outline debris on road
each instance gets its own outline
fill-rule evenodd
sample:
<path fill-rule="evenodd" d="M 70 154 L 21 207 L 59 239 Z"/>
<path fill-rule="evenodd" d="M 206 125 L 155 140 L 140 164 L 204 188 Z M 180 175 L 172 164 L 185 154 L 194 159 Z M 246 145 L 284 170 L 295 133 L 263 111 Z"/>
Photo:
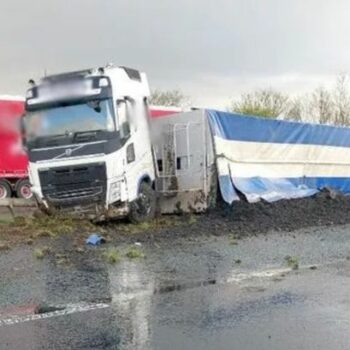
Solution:
<path fill-rule="evenodd" d="M 285 257 L 285 261 L 286 261 L 288 266 L 294 270 L 300 269 L 299 268 L 299 259 L 297 257 L 287 256 Z"/>
<path fill-rule="evenodd" d="M 96 246 L 100 245 L 104 243 L 105 243 L 105 239 L 97 234 L 91 234 L 86 241 L 86 244 Z"/>

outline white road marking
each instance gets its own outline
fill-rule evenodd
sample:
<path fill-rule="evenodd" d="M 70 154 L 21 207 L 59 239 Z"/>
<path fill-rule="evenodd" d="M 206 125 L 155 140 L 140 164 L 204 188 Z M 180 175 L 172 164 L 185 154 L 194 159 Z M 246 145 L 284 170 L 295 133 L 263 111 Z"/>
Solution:
<path fill-rule="evenodd" d="M 64 308 L 64 310 L 53 311 L 41 314 L 37 314 L 22 316 L 14 316 L 3 319 L 0 318 L 0 326 L 11 325 L 32 321 L 67 315 L 94 310 L 107 308 L 112 305 L 101 303 L 97 303 L 95 304 L 78 304 L 56 305 L 57 308 Z M 214 284 L 239 283 L 241 282 L 254 279 L 264 279 L 276 277 L 286 274 L 293 270 L 290 268 L 277 268 L 272 269 L 242 273 L 244 272 L 233 274 L 226 279 L 216 280 Z M 125 303 L 135 298 L 139 298 L 152 295 L 157 294 L 158 290 L 153 288 L 147 288 L 149 289 L 135 290 L 131 292 L 122 292 L 118 293 L 113 296 L 113 303 Z M 315 265 L 302 266 L 304 267 L 301 269 L 308 269 L 312 266 L 317 266 Z M 192 284 L 196 286 L 200 284 Z M 207 285 L 204 282 L 203 285 Z M 211 286 L 211 283 L 207 284 Z M 180 288 L 175 290 L 182 289 Z"/>
<path fill-rule="evenodd" d="M 110 306 L 107 304 L 100 303 L 98 304 L 74 304 L 66 305 L 64 310 L 54 311 L 46 313 L 41 314 L 37 314 L 22 316 L 15 316 L 9 317 L 5 319 L 0 319 L 0 326 L 13 325 L 26 322 L 44 319 L 55 317 L 68 315 L 81 312 L 85 312 L 93 310 L 108 308 Z"/>
<path fill-rule="evenodd" d="M 240 273 L 234 274 L 225 280 L 225 283 L 241 282 L 247 280 L 253 279 L 270 278 L 276 277 L 287 273 L 292 271 L 292 269 L 290 268 L 281 268 L 277 269 L 273 269 L 260 271 L 256 271 L 244 273 Z"/>

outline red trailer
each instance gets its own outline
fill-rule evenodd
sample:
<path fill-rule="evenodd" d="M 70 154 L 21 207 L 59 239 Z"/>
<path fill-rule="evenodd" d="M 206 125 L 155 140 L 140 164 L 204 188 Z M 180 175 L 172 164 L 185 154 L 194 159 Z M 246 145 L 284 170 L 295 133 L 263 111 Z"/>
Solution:
<path fill-rule="evenodd" d="M 29 183 L 27 170 L 28 160 L 21 144 L 21 131 L 20 122 L 24 112 L 24 99 L 19 97 L 7 96 L 0 96 L 0 199 L 15 196 L 21 198 L 29 198 L 32 196 Z"/>

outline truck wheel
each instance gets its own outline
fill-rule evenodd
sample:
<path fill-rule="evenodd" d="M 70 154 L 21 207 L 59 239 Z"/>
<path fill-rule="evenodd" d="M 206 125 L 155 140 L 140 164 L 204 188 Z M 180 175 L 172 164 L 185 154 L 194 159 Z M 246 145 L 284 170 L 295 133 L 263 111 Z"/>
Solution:
<path fill-rule="evenodd" d="M 31 186 L 28 180 L 20 180 L 16 185 L 16 196 L 19 198 L 27 199 L 31 199 L 33 196 L 33 194 L 31 190 Z"/>
<path fill-rule="evenodd" d="M 149 184 L 143 181 L 140 186 L 140 190 L 138 198 L 130 204 L 129 220 L 133 223 L 138 223 L 145 222 L 151 220 L 155 217 L 156 209 L 156 196 L 155 192 Z"/>
<path fill-rule="evenodd" d="M 11 187 L 9 183 L 8 182 L 4 180 L 0 180 L 0 199 L 3 199 L 11 197 L 12 193 Z"/>

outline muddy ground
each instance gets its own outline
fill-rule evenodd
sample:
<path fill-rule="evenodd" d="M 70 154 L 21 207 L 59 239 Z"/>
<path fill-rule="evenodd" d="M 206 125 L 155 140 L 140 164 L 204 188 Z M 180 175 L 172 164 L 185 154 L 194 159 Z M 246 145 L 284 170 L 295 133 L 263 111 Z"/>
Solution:
<path fill-rule="evenodd" d="M 311 198 L 296 199 L 287 201 L 281 201 L 273 203 L 261 202 L 253 204 L 242 201 L 236 203 L 231 207 L 221 204 L 214 210 L 210 211 L 204 215 L 178 217 L 172 220 L 181 222 L 178 226 L 173 226 L 160 228 L 156 234 L 151 230 L 146 230 L 139 235 L 139 240 L 158 239 L 175 237 L 218 236 L 232 235 L 238 238 L 266 233 L 269 231 L 286 231 L 290 232 L 301 228 L 334 225 L 339 225 L 350 223 L 350 197 L 341 196 L 323 192 Z M 113 224 L 109 223 L 106 227 L 112 230 L 114 229 Z"/>
<path fill-rule="evenodd" d="M 89 233 L 98 233 L 102 235 L 109 241 L 124 243 L 139 241 L 145 243 L 159 242 L 165 239 L 170 243 L 174 238 L 188 237 L 195 239 L 202 236 L 229 236 L 234 239 L 266 233 L 270 231 L 280 231 L 289 232 L 303 228 L 320 226 L 339 225 L 350 223 L 350 197 L 342 196 L 327 192 L 322 192 L 311 198 L 297 199 L 272 203 L 262 202 L 251 204 L 241 201 L 229 206 L 222 204 L 202 215 L 186 215 L 162 216 L 150 223 L 136 225 L 130 224 L 126 221 L 112 221 L 98 224 L 67 218 L 55 218 L 43 216 L 34 219 L 19 217 L 14 221 L 2 220 L 0 215 L 0 242 L 7 244 L 26 243 L 31 244 L 35 239 L 43 237 L 56 237 L 62 234 L 71 234 L 74 246 L 82 244 Z"/>
<path fill-rule="evenodd" d="M 266 233 L 270 231 L 277 231 L 290 232 L 300 229 L 310 227 L 338 225 L 350 223 L 350 197 L 340 196 L 324 192 L 310 198 L 297 199 L 272 203 L 262 202 L 252 204 L 242 201 L 236 203 L 231 207 L 220 203 L 217 208 L 203 215 L 166 216 L 158 219 L 155 224 L 145 225 L 143 230 L 141 225 L 140 230 L 133 233 L 132 240 L 137 239 L 142 242 L 155 241 L 180 237 L 223 236 L 230 236 L 237 239 Z M 124 225 L 118 230 L 118 223 L 108 223 L 101 226 L 110 233 L 116 232 L 115 238 L 127 242 L 130 238 L 129 231 L 124 229 L 129 227 Z"/>

